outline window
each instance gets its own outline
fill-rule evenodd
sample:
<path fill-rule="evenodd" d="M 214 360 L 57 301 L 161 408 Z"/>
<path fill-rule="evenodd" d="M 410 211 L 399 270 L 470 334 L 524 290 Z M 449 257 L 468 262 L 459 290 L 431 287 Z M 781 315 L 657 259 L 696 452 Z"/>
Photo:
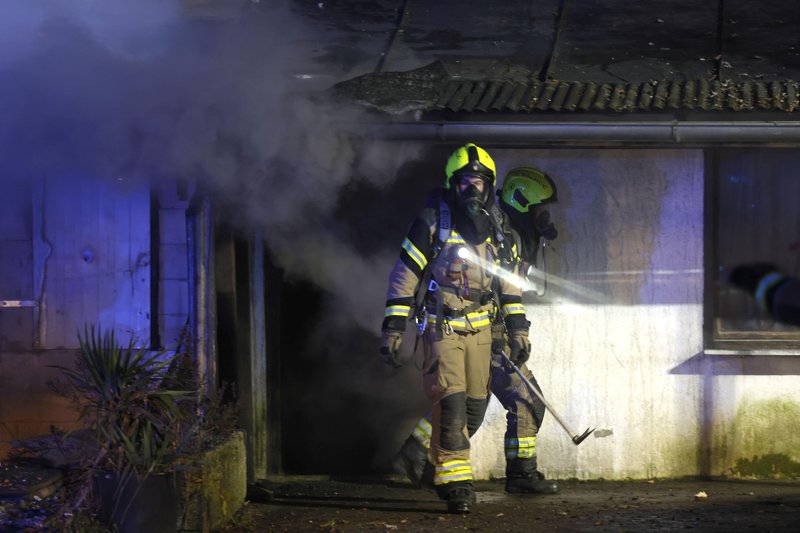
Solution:
<path fill-rule="evenodd" d="M 731 285 L 728 280 L 731 271 L 738 265 L 750 263 L 771 263 L 789 275 L 800 276 L 800 150 L 759 148 L 755 149 L 724 149 L 709 153 L 707 194 L 709 199 L 707 221 L 707 284 L 711 305 L 707 307 L 707 348 L 727 350 L 800 350 L 800 328 L 774 321 L 751 295 Z"/>

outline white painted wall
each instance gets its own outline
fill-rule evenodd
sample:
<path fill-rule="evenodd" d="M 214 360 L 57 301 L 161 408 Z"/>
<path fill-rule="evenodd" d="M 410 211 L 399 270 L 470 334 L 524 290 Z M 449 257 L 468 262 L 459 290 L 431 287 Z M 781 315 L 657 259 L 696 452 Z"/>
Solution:
<path fill-rule="evenodd" d="M 800 439 L 791 430 L 779 431 L 782 422 L 798 428 L 798 365 L 787 359 L 703 359 L 703 152 L 698 150 L 564 150 L 530 151 L 492 150 L 500 178 L 513 166 L 536 166 L 557 180 L 559 202 L 550 208 L 560 236 L 546 251 L 550 282 L 546 297 L 527 299 L 533 351 L 529 364 L 549 400 L 577 433 L 594 426 L 598 430 L 577 448 L 552 416 L 547 416 L 537 442 L 540 469 L 553 478 L 642 478 L 731 473 L 738 461 L 767 453 L 782 454 L 797 462 L 800 454 Z M 493 398 L 483 428 L 473 437 L 473 466 L 478 478 L 505 476 L 502 444 L 506 413 Z M 763 441 L 777 430 L 778 440 Z"/>

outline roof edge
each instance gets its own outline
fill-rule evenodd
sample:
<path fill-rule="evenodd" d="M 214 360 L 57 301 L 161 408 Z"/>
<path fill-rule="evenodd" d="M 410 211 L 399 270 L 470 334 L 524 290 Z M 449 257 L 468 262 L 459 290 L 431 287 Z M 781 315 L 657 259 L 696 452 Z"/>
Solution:
<path fill-rule="evenodd" d="M 583 145 L 638 145 L 647 144 L 689 146 L 712 144 L 747 144 L 800 146 L 800 121 L 731 121 L 727 122 L 677 121 L 667 122 L 663 121 L 619 122 L 571 122 L 504 123 L 452 122 L 429 123 L 407 122 L 383 123 L 376 122 L 353 124 L 352 131 L 369 137 L 390 140 L 453 142 L 473 142 L 497 144 L 556 145 L 568 143 L 572 146 Z"/>

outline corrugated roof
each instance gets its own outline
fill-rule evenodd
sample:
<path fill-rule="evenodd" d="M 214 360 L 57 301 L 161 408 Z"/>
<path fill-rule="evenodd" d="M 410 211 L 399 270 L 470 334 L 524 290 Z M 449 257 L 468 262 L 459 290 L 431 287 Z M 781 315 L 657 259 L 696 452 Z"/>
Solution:
<path fill-rule="evenodd" d="M 637 83 L 602 83 L 552 80 L 547 82 L 468 79 L 455 79 L 446 75 L 434 80 L 429 74 L 423 77 L 411 71 L 407 73 L 391 73 L 393 83 L 386 83 L 386 73 L 369 74 L 337 85 L 336 92 L 346 98 L 391 114 L 413 111 L 430 112 L 526 114 L 551 113 L 569 114 L 578 113 L 669 113 L 682 111 L 705 112 L 777 112 L 792 113 L 800 109 L 800 82 L 795 80 L 751 81 L 710 81 L 703 79 L 682 81 L 668 80 Z M 400 78 L 405 78 L 403 91 L 395 92 Z"/>
<path fill-rule="evenodd" d="M 642 83 L 605 83 L 556 81 L 521 83 L 501 81 L 477 81 L 461 80 L 443 83 L 439 91 L 439 98 L 426 110 L 447 110 L 455 112 L 508 112 L 515 113 L 560 112 L 613 112 L 618 113 L 678 111 L 773 111 L 794 112 L 800 108 L 800 97 L 797 80 L 744 82 L 696 80 L 680 81 L 653 81 Z"/>

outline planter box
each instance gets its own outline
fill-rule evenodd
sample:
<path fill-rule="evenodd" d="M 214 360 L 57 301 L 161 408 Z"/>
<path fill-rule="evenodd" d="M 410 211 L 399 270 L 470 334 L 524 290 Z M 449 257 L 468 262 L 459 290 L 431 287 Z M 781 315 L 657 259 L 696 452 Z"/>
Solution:
<path fill-rule="evenodd" d="M 126 479 L 123 486 L 119 478 L 113 473 L 97 476 L 96 481 L 101 499 L 99 517 L 102 524 L 113 524 L 113 530 L 119 533 L 137 533 L 141 532 L 164 533 L 173 531 L 177 520 L 177 501 L 175 487 L 175 476 L 171 474 L 153 474 L 141 480 L 133 476 Z"/>
<path fill-rule="evenodd" d="M 177 486 L 179 503 L 177 531 L 198 531 L 207 532 L 218 528 L 229 520 L 244 505 L 247 485 L 246 470 L 246 451 L 243 432 L 237 431 L 225 441 L 180 467 L 177 478 Z"/>

